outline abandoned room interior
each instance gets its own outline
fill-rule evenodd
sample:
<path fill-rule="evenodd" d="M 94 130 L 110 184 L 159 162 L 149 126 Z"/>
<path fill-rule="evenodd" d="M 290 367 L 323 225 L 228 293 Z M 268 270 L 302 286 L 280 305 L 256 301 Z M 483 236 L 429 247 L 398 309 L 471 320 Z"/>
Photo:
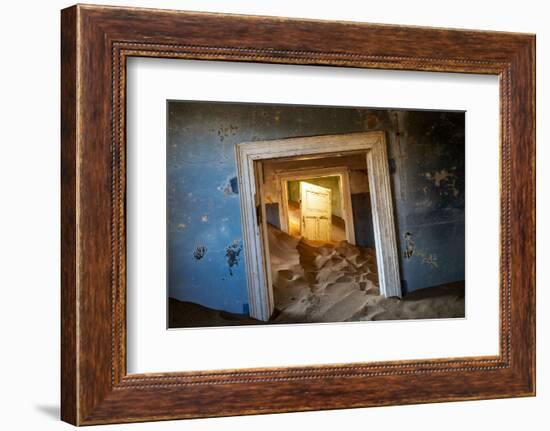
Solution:
<path fill-rule="evenodd" d="M 445 318 L 465 318 L 464 228 L 465 224 L 465 113 L 461 112 L 207 102 L 168 101 L 167 132 L 167 174 L 168 328 L 207 327 L 259 324 L 285 324 Z"/>
<path fill-rule="evenodd" d="M 355 313 L 364 308 L 368 293 L 378 297 L 379 293 L 368 179 L 365 153 L 347 154 L 324 154 L 315 158 L 274 159 L 263 163 L 262 169 L 264 178 L 261 191 L 266 211 L 268 247 L 275 315 L 272 320 L 276 322 L 289 322 L 344 321 L 353 319 Z"/>

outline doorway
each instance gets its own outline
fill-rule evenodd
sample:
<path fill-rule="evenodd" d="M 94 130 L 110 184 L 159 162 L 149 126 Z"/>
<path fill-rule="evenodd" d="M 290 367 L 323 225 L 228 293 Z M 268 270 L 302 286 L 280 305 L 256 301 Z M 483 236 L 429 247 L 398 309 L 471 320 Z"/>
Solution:
<path fill-rule="evenodd" d="M 244 249 L 246 260 L 250 315 L 256 319 L 267 321 L 273 314 L 275 308 L 274 285 L 268 239 L 272 233 L 270 225 L 278 224 L 280 231 L 290 234 L 291 229 L 299 229 L 301 238 L 305 238 L 304 246 L 311 247 L 309 242 L 334 242 L 333 202 L 340 202 L 341 218 L 347 245 L 355 245 L 355 233 L 349 181 L 350 166 L 343 162 L 353 156 L 362 160 L 366 167 L 372 212 L 372 224 L 379 290 L 381 295 L 401 297 L 401 292 L 391 193 L 385 136 L 383 132 L 367 132 L 245 143 L 237 145 L 238 176 L 241 193 L 241 207 Z M 292 214 L 295 209 L 292 198 L 297 186 L 291 191 L 288 184 L 298 184 L 299 222 L 293 221 Z M 336 189 L 340 191 L 338 199 L 334 199 L 333 189 L 327 185 L 335 176 L 338 181 Z M 266 180 L 273 172 L 278 179 L 273 186 L 267 186 Z M 332 166 L 319 167 L 319 160 L 328 160 L 330 157 Z M 355 257 L 366 259 L 360 252 Z M 344 249 L 342 253 L 356 253 Z M 278 170 L 269 165 L 280 165 Z"/>
<path fill-rule="evenodd" d="M 334 167 L 316 168 L 290 168 L 286 169 L 279 167 L 285 163 L 284 159 L 272 164 L 277 165 L 275 180 L 279 185 L 280 219 L 280 227 L 282 231 L 292 235 L 300 235 L 306 222 L 310 224 L 314 223 L 316 228 L 324 223 L 321 219 L 303 218 L 303 203 L 306 202 L 306 215 L 311 218 L 313 211 L 307 207 L 320 202 L 312 201 L 313 197 L 328 199 L 326 191 L 316 194 L 311 189 L 316 186 L 330 191 L 330 211 L 324 211 L 324 215 L 328 221 L 327 225 L 328 231 L 326 240 L 335 241 L 347 240 L 350 244 L 355 244 L 355 235 L 350 188 L 350 168 L 342 165 L 345 160 L 333 159 Z M 310 158 L 309 164 L 313 164 Z M 312 236 L 310 230 L 310 234 L 305 236 Z M 311 225 L 309 229 L 314 229 Z"/>

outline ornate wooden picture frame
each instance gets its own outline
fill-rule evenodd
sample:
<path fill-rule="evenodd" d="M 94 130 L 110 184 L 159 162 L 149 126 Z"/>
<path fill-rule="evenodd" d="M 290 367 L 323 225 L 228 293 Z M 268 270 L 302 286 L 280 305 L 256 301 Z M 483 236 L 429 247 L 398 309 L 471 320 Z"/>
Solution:
<path fill-rule="evenodd" d="M 62 347 L 61 416 L 64 421 L 79 425 L 360 407 L 535 395 L 535 39 L 534 35 L 231 15 L 78 5 L 62 11 L 61 45 L 62 49 L 62 154 Z M 363 363 L 217 371 L 128 374 L 126 370 L 126 278 L 125 242 L 126 60 L 132 56 L 305 65 L 324 65 L 359 68 L 470 73 L 498 75 L 500 84 L 500 352 L 497 356 Z"/>

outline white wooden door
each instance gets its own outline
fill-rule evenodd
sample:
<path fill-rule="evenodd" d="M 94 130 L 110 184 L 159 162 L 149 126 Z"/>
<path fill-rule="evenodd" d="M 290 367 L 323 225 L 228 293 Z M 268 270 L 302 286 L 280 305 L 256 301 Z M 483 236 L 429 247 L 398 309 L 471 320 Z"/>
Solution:
<path fill-rule="evenodd" d="M 331 191 L 332 190 L 302 181 L 300 183 L 301 209 L 301 235 L 307 239 L 322 241 L 330 241 L 331 237 Z"/>

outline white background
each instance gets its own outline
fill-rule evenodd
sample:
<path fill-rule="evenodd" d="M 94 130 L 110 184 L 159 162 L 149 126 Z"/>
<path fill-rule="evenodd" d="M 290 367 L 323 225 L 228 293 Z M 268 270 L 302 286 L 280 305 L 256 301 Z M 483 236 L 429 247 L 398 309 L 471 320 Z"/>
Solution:
<path fill-rule="evenodd" d="M 499 198 L 499 85 L 497 76 L 375 70 L 279 65 L 263 65 L 142 58 L 130 60 L 128 64 L 128 223 L 128 282 L 128 373 L 340 363 L 470 356 L 498 355 L 499 259 Z M 466 111 L 466 319 L 341 323 L 328 325 L 312 324 L 166 330 L 166 316 L 165 157 L 166 99 L 174 99 L 309 104 L 320 105 L 416 108 Z"/>
<path fill-rule="evenodd" d="M 0 19 L 3 49 L 0 88 L 2 107 L 0 171 L 2 206 L 0 228 L 1 260 L 0 274 L 2 297 L 0 312 L 2 341 L 0 394 L 2 408 L 1 427 L 8 430 L 29 429 L 51 430 L 71 428 L 57 420 L 59 405 L 59 57 L 59 9 L 71 3 L 53 0 L 46 2 L 5 2 Z M 538 397 L 532 398 L 321 412 L 98 427 L 108 429 L 187 430 L 320 429 L 368 428 L 373 429 L 442 430 L 463 430 L 483 428 L 503 430 L 547 429 L 549 421 L 550 386 L 548 328 L 550 323 L 547 312 L 550 305 L 544 286 L 549 284 L 547 263 L 550 255 L 545 246 L 550 240 L 550 231 L 543 221 L 550 218 L 549 195 L 550 175 L 544 167 L 550 163 L 549 150 L 544 144 L 548 139 L 549 128 L 543 120 L 550 117 L 548 53 L 550 49 L 549 14 L 542 1 L 507 2 L 502 0 L 489 2 L 463 0 L 454 2 L 422 1 L 363 2 L 343 0 L 337 2 L 259 1 L 127 1 L 104 2 L 113 4 L 227 12 L 449 27 L 532 32 L 537 32 L 538 191 L 537 216 L 539 221 L 537 246 L 539 259 L 537 303 L 538 319 Z"/>

